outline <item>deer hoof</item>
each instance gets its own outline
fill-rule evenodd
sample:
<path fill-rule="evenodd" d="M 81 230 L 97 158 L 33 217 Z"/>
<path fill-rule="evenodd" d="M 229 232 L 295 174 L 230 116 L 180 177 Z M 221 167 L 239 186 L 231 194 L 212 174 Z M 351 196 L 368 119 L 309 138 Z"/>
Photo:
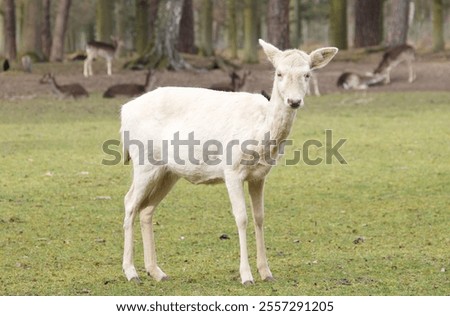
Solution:
<path fill-rule="evenodd" d="M 134 277 L 130 279 L 130 282 L 133 282 L 137 284 L 141 284 L 142 283 L 139 277 Z"/>

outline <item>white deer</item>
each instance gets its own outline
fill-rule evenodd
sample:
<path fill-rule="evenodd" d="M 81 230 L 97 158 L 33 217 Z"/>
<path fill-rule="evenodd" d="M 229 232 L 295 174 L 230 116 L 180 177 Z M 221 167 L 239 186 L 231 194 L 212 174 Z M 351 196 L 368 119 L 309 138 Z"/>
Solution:
<path fill-rule="evenodd" d="M 86 46 L 86 54 L 87 56 L 84 62 L 84 66 L 83 73 L 86 78 L 93 75 L 92 67 L 92 63 L 97 57 L 101 57 L 106 60 L 107 68 L 107 74 L 112 76 L 112 61 L 115 57 L 120 47 L 123 43 L 115 37 L 111 37 L 113 43 L 111 44 L 97 41 L 93 41 L 89 42 Z"/>
<path fill-rule="evenodd" d="M 289 134 L 298 108 L 302 107 L 311 71 L 325 66 L 339 50 L 332 47 L 318 49 L 309 54 L 296 49 L 282 51 L 262 40 L 258 40 L 276 70 L 272 93 L 270 101 L 261 95 L 242 92 L 227 92 L 198 88 L 164 87 L 145 94 L 123 105 L 121 113 L 121 130 L 125 161 L 131 160 L 133 167 L 133 182 L 125 198 L 123 270 L 128 280 L 140 281 L 133 260 L 133 222 L 139 213 L 143 241 L 145 269 L 150 276 L 159 281 L 167 279 L 167 275 L 158 267 L 157 263 L 152 223 L 155 209 L 172 188 L 179 178 L 184 178 L 195 184 L 225 183 L 238 229 L 240 252 L 240 276 L 243 284 L 250 284 L 254 282 L 248 259 L 246 230 L 247 216 L 243 182 L 247 182 L 251 199 L 255 228 L 258 272 L 263 280 L 274 280 L 267 261 L 263 230 L 264 207 L 263 196 L 265 178 L 273 166 L 273 161 L 279 157 L 282 144 Z M 195 148 L 183 146 L 165 149 L 163 145 L 191 136 L 200 143 Z M 235 145 L 252 141 L 251 153 Z M 268 147 L 261 142 L 269 132 L 273 144 Z M 268 158 L 246 163 L 258 156 Z M 221 154 L 228 159 L 218 159 Z M 222 145 L 227 147 L 221 152 Z"/>

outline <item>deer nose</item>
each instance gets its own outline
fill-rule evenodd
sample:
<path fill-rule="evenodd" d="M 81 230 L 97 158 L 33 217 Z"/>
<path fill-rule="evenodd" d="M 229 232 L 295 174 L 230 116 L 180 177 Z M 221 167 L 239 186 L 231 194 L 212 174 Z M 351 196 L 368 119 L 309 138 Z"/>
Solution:
<path fill-rule="evenodd" d="M 288 105 L 295 109 L 301 107 L 299 106 L 303 105 L 303 99 L 290 99 L 290 97 L 287 101 Z"/>

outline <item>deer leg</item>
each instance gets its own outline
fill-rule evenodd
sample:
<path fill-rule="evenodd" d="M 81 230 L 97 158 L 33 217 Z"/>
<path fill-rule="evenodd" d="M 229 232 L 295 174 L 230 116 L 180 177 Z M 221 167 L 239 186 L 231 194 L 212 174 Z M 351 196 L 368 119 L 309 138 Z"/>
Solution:
<path fill-rule="evenodd" d="M 125 215 L 123 229 L 124 227 L 124 244 L 123 263 L 122 267 L 126 277 L 128 281 L 135 280 L 136 282 L 140 282 L 137 272 L 134 266 L 133 255 L 134 257 L 133 231 L 133 226 L 134 222 L 137 212 L 136 208 L 133 202 L 134 198 L 134 186 L 132 186 L 126 195 L 124 200 L 125 208 Z"/>
<path fill-rule="evenodd" d="M 83 74 L 86 78 L 87 77 L 89 76 L 88 69 L 89 58 L 86 58 L 84 62 L 84 65 Z"/>
<path fill-rule="evenodd" d="M 408 78 L 409 83 L 411 83 L 416 79 L 416 75 L 413 68 L 412 63 L 413 62 L 409 60 L 408 59 L 407 64 L 409 71 L 409 80 Z"/>
<path fill-rule="evenodd" d="M 123 229 L 124 227 L 124 242 L 123 265 L 122 265 L 124 273 L 129 281 L 133 280 L 137 282 L 140 282 L 137 272 L 134 265 L 134 243 L 133 235 L 134 231 L 133 226 L 136 216 L 143 207 L 143 203 L 146 199 L 149 191 L 149 187 L 151 187 L 154 174 L 156 171 L 154 170 L 150 173 L 144 169 L 135 165 L 133 182 L 130 189 L 126 195 L 124 200 L 125 210 L 125 215 Z"/>
<path fill-rule="evenodd" d="M 110 77 L 112 74 L 112 60 L 108 58 L 107 61 L 107 73 Z"/>
<path fill-rule="evenodd" d="M 248 182 L 249 193 L 251 198 L 252 209 L 255 228 L 256 245 L 257 253 L 257 267 L 261 277 L 263 280 L 270 281 L 274 279 L 268 265 L 266 254 L 266 250 L 264 240 L 264 230 L 263 226 L 264 216 L 264 179 L 258 181 Z"/>
<path fill-rule="evenodd" d="M 233 174 L 234 175 L 226 175 L 225 181 L 231 203 L 233 213 L 238 229 L 240 249 L 240 275 L 242 284 L 246 285 L 253 284 L 254 282 L 248 259 L 247 242 L 246 234 L 247 222 L 247 216 L 245 204 L 245 200 L 243 182 L 237 175 Z"/>
<path fill-rule="evenodd" d="M 168 174 L 162 178 L 162 180 L 158 182 L 148 198 L 147 205 L 140 213 L 140 223 L 143 242 L 145 268 L 148 274 L 158 281 L 167 280 L 168 278 L 166 274 L 158 267 L 157 262 L 156 252 L 153 229 L 152 219 L 157 206 L 170 191 L 179 178 Z"/>
<path fill-rule="evenodd" d="M 312 83 L 314 88 L 314 92 L 315 96 L 320 96 L 320 94 L 318 84 L 318 80 L 316 75 L 314 74 L 311 75 Z"/>
<path fill-rule="evenodd" d="M 390 82 L 390 71 L 392 70 L 388 69 L 387 70 L 385 76 L 384 84 L 389 84 Z"/>

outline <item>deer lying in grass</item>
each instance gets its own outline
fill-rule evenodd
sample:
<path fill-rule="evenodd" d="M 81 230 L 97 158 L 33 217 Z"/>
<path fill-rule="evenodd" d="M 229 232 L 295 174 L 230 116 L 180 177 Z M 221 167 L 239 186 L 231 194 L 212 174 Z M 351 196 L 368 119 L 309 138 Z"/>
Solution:
<path fill-rule="evenodd" d="M 101 57 L 105 59 L 107 64 L 107 74 L 112 76 L 112 60 L 115 58 L 120 47 L 123 43 L 115 37 L 111 37 L 113 43 L 111 44 L 106 43 L 97 41 L 92 41 L 87 44 L 86 49 L 86 58 L 84 62 L 84 68 L 83 73 L 85 77 L 91 76 L 93 75 L 92 66 L 92 61 L 98 57 Z"/>
<path fill-rule="evenodd" d="M 149 70 L 147 73 L 144 84 L 120 84 L 114 85 L 110 87 L 104 92 L 103 97 L 106 98 L 113 98 L 118 96 L 135 97 L 143 94 L 148 91 L 150 91 L 153 86 L 156 79 L 152 70 Z"/>
<path fill-rule="evenodd" d="M 296 49 L 282 51 L 260 39 L 259 41 L 266 55 L 276 69 L 271 99 L 269 102 L 263 95 L 240 92 L 227 92 L 198 88 L 164 87 L 145 94 L 123 105 L 121 112 L 121 134 L 125 161 L 131 160 L 133 167 L 133 182 L 125 198 L 123 270 L 127 279 L 139 281 L 133 258 L 133 222 L 139 214 L 144 251 L 145 268 L 148 274 L 158 281 L 167 279 L 167 275 L 158 267 L 157 263 L 152 223 L 156 208 L 181 177 L 195 184 L 206 184 L 225 183 L 238 229 L 240 252 L 240 276 L 243 284 L 250 284 L 254 282 L 248 259 L 246 230 L 247 222 L 244 182 L 248 182 L 248 187 L 251 199 L 255 228 L 258 272 L 263 280 L 274 280 L 267 261 L 263 233 L 264 204 L 263 197 L 265 178 L 280 155 L 282 143 L 288 137 L 295 119 L 297 110 L 303 106 L 311 70 L 326 66 L 337 52 L 337 48 L 320 48 L 309 54 Z M 195 149 L 190 146 L 167 147 L 183 138 L 185 143 L 187 138 L 198 145 Z M 241 144 L 252 142 L 250 155 L 248 149 L 244 155 Z M 273 145 L 267 147 L 264 141 L 269 136 Z"/>
<path fill-rule="evenodd" d="M 363 90 L 367 89 L 371 86 L 375 85 L 379 83 L 385 79 L 385 77 L 381 75 L 377 75 L 369 74 L 363 75 L 352 72 L 345 72 L 337 79 L 337 86 L 346 90 Z"/>
<path fill-rule="evenodd" d="M 416 75 L 412 65 L 415 59 L 415 51 L 413 47 L 409 45 L 405 44 L 390 48 L 384 53 L 381 61 L 378 66 L 374 71 L 374 75 L 380 75 L 384 77 L 384 84 L 390 84 L 390 73 L 395 67 L 404 62 L 406 62 L 408 67 L 409 75 L 408 82 L 412 83 L 415 79 Z"/>
<path fill-rule="evenodd" d="M 213 84 L 208 88 L 210 89 L 220 91 L 225 91 L 234 92 L 237 86 L 238 82 L 240 78 L 235 71 L 232 71 L 229 75 L 230 81 L 228 82 L 221 82 L 214 84 Z"/>
<path fill-rule="evenodd" d="M 238 92 L 239 91 L 243 88 L 246 83 L 248 76 L 252 73 L 248 70 L 246 70 L 243 74 L 242 78 L 234 71 L 230 73 L 230 82 L 223 82 L 214 84 L 209 87 L 209 89 L 220 91 Z"/>
<path fill-rule="evenodd" d="M 83 86 L 77 83 L 74 84 L 58 85 L 55 78 L 53 74 L 47 72 L 40 80 L 40 84 L 50 84 L 52 92 L 60 99 L 69 98 L 71 97 L 75 99 L 89 96 L 88 92 L 87 92 Z"/>

